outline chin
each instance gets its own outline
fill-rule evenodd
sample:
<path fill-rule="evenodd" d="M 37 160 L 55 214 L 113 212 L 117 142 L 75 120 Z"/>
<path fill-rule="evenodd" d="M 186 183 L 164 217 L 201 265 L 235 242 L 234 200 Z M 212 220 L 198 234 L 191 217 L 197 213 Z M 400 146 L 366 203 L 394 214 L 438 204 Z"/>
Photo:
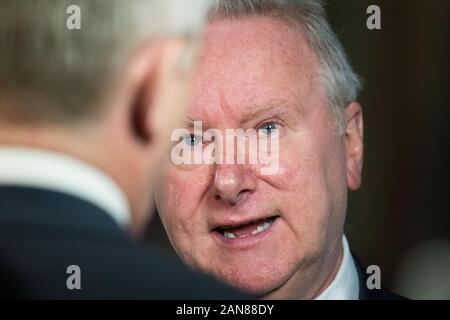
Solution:
<path fill-rule="evenodd" d="M 212 272 L 217 278 L 235 287 L 251 294 L 255 296 L 264 298 L 265 296 L 269 295 L 275 290 L 279 288 L 288 278 L 288 276 L 283 276 L 279 270 L 274 270 L 273 265 L 268 268 L 259 268 L 251 270 L 245 268 L 239 267 L 218 271 L 216 270 Z"/>
<path fill-rule="evenodd" d="M 232 286 L 237 288 L 254 296 L 262 298 L 272 292 L 274 287 L 274 282 L 270 281 L 264 281 L 262 284 L 260 281 L 256 281 L 249 279 L 232 279 L 234 280 L 225 279 L 225 281 Z"/>

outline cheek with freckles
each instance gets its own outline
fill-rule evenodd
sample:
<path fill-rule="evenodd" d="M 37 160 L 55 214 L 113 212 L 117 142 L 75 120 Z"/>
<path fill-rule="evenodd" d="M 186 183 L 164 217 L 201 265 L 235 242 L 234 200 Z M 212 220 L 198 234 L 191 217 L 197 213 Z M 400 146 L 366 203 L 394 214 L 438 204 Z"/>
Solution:
<path fill-rule="evenodd" d="M 302 143 L 301 146 L 297 146 L 290 148 L 286 148 L 285 154 L 281 156 L 283 158 L 283 174 L 279 178 L 283 180 L 282 187 L 279 189 L 280 195 L 283 199 L 283 212 L 286 221 L 298 242 L 298 249 L 307 251 L 305 246 L 318 241 L 326 214 L 326 193 L 324 189 L 323 178 L 320 165 L 317 161 L 316 155 L 308 143 Z"/>
<path fill-rule="evenodd" d="M 292 133 L 280 142 L 280 160 L 278 174 L 272 176 L 262 177 L 271 188 L 271 192 L 281 205 L 280 209 L 283 213 L 283 219 L 289 228 L 290 236 L 295 237 L 299 254 L 318 255 L 326 244 L 328 231 L 332 226 L 334 220 L 332 216 L 336 208 L 336 203 L 342 202 L 342 188 L 345 178 L 342 172 L 343 161 L 339 156 L 341 147 L 338 140 L 334 136 L 332 131 L 325 135 L 320 126 L 316 124 L 315 129 Z"/>
<path fill-rule="evenodd" d="M 189 264 L 193 264 L 191 257 L 194 250 L 195 237 L 202 235 L 202 228 L 206 228 L 206 220 L 198 213 L 201 200 L 207 185 L 207 173 L 205 176 L 205 170 L 181 171 L 175 166 L 171 166 L 165 173 L 161 180 L 159 191 L 156 194 L 156 201 L 162 222 L 168 234 L 169 238 L 178 254 Z"/>

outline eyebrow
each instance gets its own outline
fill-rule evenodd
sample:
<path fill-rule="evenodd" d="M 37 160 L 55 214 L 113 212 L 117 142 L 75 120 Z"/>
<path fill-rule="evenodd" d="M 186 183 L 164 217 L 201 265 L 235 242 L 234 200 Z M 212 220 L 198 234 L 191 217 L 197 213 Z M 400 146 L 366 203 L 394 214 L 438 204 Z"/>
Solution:
<path fill-rule="evenodd" d="M 247 108 L 247 111 L 240 115 L 240 122 L 243 123 L 247 122 L 267 112 L 272 110 L 281 108 L 286 107 L 295 111 L 303 112 L 303 106 L 295 106 L 291 104 L 288 100 L 284 99 L 274 99 L 264 104 L 258 105 L 252 105 Z M 188 117 L 184 122 L 186 128 L 190 129 L 194 127 L 194 121 L 202 121 L 201 119 Z"/>
<path fill-rule="evenodd" d="M 295 110 L 300 111 L 302 111 L 303 108 L 300 106 L 295 106 L 291 105 L 288 100 L 282 99 L 274 99 L 265 104 L 259 105 L 254 105 L 248 108 L 248 111 L 244 113 L 241 117 L 243 123 L 247 122 L 267 112 L 272 110 L 277 109 L 284 107 Z"/>

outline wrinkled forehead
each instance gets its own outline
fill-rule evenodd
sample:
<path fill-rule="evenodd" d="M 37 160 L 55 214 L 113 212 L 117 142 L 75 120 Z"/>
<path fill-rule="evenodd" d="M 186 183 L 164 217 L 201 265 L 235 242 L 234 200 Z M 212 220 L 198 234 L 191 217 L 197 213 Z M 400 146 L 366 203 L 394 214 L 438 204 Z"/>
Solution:
<path fill-rule="evenodd" d="M 307 103 L 308 97 L 312 95 L 316 89 L 318 65 L 316 57 L 310 48 L 300 29 L 278 19 L 267 17 L 249 17 L 236 19 L 215 19 L 208 26 L 205 32 L 202 54 L 195 72 L 193 86 L 193 94 L 188 110 L 189 117 L 206 121 L 225 117 L 234 118 L 237 122 L 241 114 L 248 113 L 248 108 L 269 104 L 275 101 L 284 101 L 288 105 Z"/>

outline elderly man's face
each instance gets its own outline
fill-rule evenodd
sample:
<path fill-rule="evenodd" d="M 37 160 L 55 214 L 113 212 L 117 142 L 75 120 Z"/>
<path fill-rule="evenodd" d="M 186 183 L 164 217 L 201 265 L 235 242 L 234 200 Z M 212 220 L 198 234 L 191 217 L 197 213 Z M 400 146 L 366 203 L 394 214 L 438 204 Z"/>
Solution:
<path fill-rule="evenodd" d="M 339 264 L 341 256 L 341 240 L 346 208 L 348 164 L 345 139 L 338 136 L 323 88 L 319 84 L 317 58 L 297 29 L 275 19 L 257 17 L 239 20 L 219 20 L 210 24 L 205 35 L 204 52 L 195 76 L 193 97 L 188 112 L 190 119 L 201 120 L 204 128 L 216 128 L 222 131 L 232 128 L 256 129 L 271 127 L 279 133 L 279 171 L 272 175 L 261 175 L 258 165 L 229 164 L 169 166 L 162 177 L 156 197 L 158 208 L 173 246 L 184 261 L 190 265 L 211 273 L 236 286 L 270 298 L 311 297 L 321 290 Z M 225 230 L 235 236 L 230 238 L 224 235 Z M 258 226 L 267 228 L 260 232 L 255 232 Z"/>

